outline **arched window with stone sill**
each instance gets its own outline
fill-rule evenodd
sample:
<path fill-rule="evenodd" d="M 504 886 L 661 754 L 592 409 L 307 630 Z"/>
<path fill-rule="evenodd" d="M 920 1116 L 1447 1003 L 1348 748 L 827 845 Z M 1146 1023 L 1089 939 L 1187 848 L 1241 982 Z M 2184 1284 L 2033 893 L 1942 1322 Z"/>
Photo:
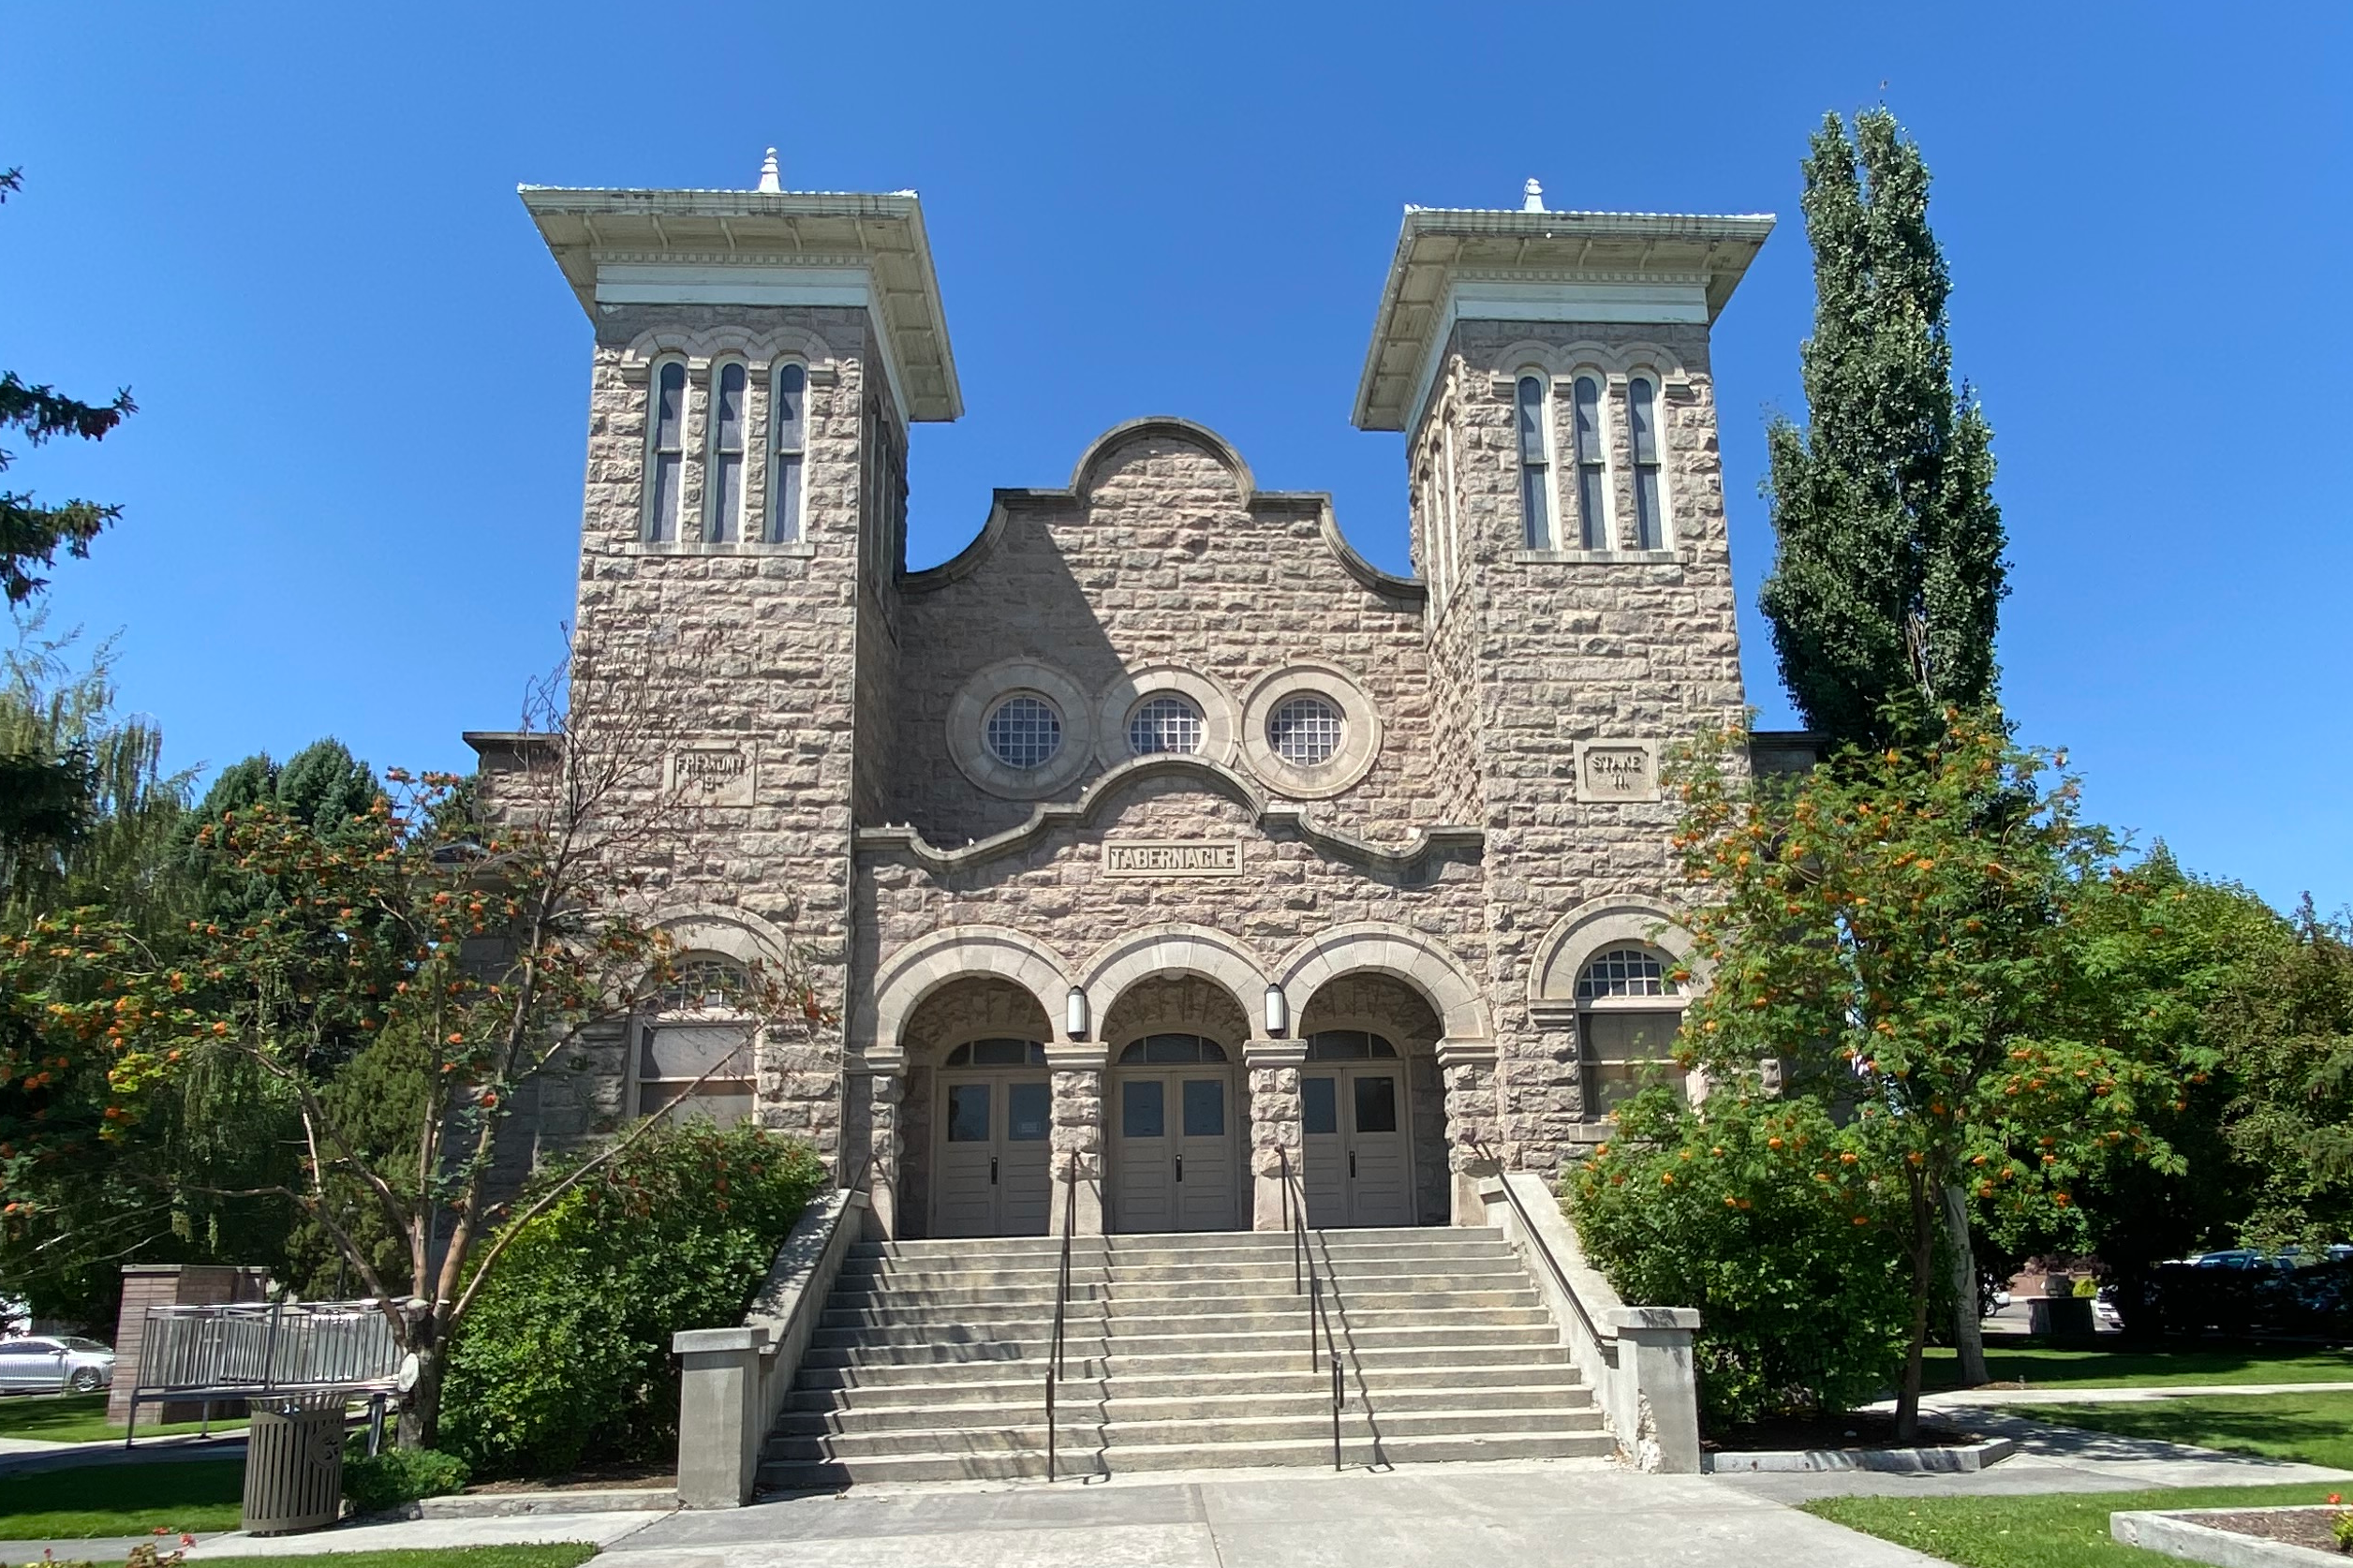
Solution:
<path fill-rule="evenodd" d="M 1578 971 L 1575 991 L 1586 1078 L 1587 1114 L 1603 1116 L 1644 1087 L 1669 1059 L 1686 999 L 1678 978 L 1678 962 L 1673 956 L 1646 943 L 1618 943 L 1594 954 Z"/>
<path fill-rule="evenodd" d="M 723 1127 L 747 1119 L 754 1113 L 756 1079 L 752 1052 L 759 1027 L 751 975 L 734 961 L 716 954 L 688 954 L 673 965 L 671 979 L 646 998 L 632 1024 L 630 1110 L 637 1117 L 705 1117 Z"/>

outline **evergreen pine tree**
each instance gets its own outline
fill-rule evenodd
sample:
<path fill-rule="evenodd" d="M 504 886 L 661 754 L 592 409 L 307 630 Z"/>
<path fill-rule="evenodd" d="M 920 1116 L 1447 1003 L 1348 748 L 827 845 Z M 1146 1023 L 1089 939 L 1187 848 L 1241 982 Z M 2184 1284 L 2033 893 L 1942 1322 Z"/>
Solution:
<path fill-rule="evenodd" d="M 1779 420 L 1769 431 L 1769 496 L 1779 544 L 1775 568 L 1762 593 L 1783 679 L 1807 724 L 1837 742 L 1882 742 L 1905 712 L 1932 714 L 1948 705 L 1970 707 L 1994 701 L 1993 636 L 2005 584 L 2001 514 L 1991 496 L 1990 431 L 1966 385 L 1955 392 L 1946 331 L 1947 269 L 1927 221 L 1929 176 L 1916 146 L 1884 108 L 1857 115 L 1853 139 L 1833 112 L 1812 139 L 1802 206 L 1814 256 L 1817 302 L 1814 335 L 1801 348 L 1808 426 Z"/>
<path fill-rule="evenodd" d="M 33 570 L 52 565 L 60 547 L 75 557 L 87 556 L 89 543 L 103 527 L 120 515 L 120 507 L 76 499 L 54 506 L 37 505 L 31 493 L 0 491 L 0 592 L 11 605 L 22 602 L 46 584 Z M 0 431 L 21 430 L 36 447 L 60 435 L 72 434 L 92 440 L 100 439 L 136 408 L 126 389 L 107 405 L 91 405 L 59 394 L 47 385 L 27 384 L 12 372 L 0 372 Z M 22 187 L 20 170 L 0 170 L 0 201 Z M 7 469 L 11 454 L 0 448 L 0 473 Z"/>

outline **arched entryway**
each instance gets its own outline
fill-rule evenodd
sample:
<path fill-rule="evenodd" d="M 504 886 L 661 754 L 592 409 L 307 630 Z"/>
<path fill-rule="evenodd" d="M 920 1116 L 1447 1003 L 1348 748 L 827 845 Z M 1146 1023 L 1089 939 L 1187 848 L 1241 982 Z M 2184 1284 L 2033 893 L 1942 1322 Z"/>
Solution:
<path fill-rule="evenodd" d="M 1299 1103 L 1302 1177 L 1310 1224 L 1323 1229 L 1446 1223 L 1450 1216 L 1445 1100 L 1435 1051 L 1443 1029 L 1434 1007 L 1413 985 L 1388 975 L 1363 972 L 1326 982 L 1315 992 L 1299 1017 Z"/>
<path fill-rule="evenodd" d="M 1250 1023 L 1230 991 L 1198 975 L 1162 975 L 1136 982 L 1121 993 L 1104 1018 L 1101 1035 L 1108 1056 L 1105 1113 L 1108 1135 L 1105 1177 L 1106 1230 L 1126 1234 L 1241 1229 L 1251 1223 L 1245 1159 L 1250 1130 L 1246 1081 L 1240 1068 Z"/>
<path fill-rule="evenodd" d="M 1044 1045 L 1052 1037 L 1045 1013 L 1029 990 L 996 976 L 973 976 L 948 983 L 925 998 L 910 1015 L 903 1033 L 906 1066 L 899 1132 L 902 1233 L 943 1237 L 1048 1234 L 1051 1220 L 1052 1083 Z"/>

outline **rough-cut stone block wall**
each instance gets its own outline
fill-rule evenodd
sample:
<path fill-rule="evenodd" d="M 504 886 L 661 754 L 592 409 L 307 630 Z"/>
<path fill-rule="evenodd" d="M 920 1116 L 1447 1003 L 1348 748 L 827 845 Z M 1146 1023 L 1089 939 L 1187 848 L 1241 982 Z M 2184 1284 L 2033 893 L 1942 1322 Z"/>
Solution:
<path fill-rule="evenodd" d="M 1745 710 L 1706 332 L 1699 327 L 1459 322 L 1446 348 L 1454 397 L 1457 504 L 1463 541 L 1462 580 L 1434 635 L 1437 688 L 1458 679 L 1473 693 L 1490 916 L 1486 977 L 1496 1019 L 1500 1058 L 1487 1085 L 1498 1097 L 1503 1160 L 1517 1167 L 1550 1169 L 1565 1155 L 1583 1112 L 1573 1041 L 1537 1028 L 1524 1005 L 1536 944 L 1558 917 L 1591 898 L 1634 894 L 1688 904 L 1670 855 L 1674 804 L 1579 803 L 1574 762 L 1577 742 L 1599 738 L 1653 739 L 1665 746 L 1738 720 Z M 1672 508 L 1672 562 L 1523 560 L 1515 410 L 1507 387 L 1515 344 L 1659 345 L 1673 361 L 1661 403 L 1662 466 Z M 1620 522 L 1634 514 L 1621 403 L 1610 414 Z M 1557 422 L 1570 418 L 1567 397 L 1554 398 Z M 1575 450 L 1563 422 L 1554 450 Z"/>
<path fill-rule="evenodd" d="M 616 802 L 616 814 L 643 831 L 614 852 L 645 879 L 644 906 L 657 917 L 689 907 L 740 907 L 805 948 L 821 999 L 834 1008 L 846 1001 L 857 681 L 860 658 L 858 488 L 860 413 L 872 350 L 863 310 L 629 305 L 599 308 L 593 369 L 578 612 L 578 643 L 611 669 L 628 673 L 643 712 L 629 725 L 655 732 L 639 778 Z M 684 344 L 690 362 L 687 517 L 698 518 L 700 422 L 705 415 L 710 354 L 748 335 L 783 344 L 810 362 L 805 546 L 648 544 L 640 541 L 649 364 L 654 345 Z M 837 1029 L 763 1041 L 757 1062 L 762 1123 L 810 1137 L 831 1157 L 842 1111 L 841 1052 Z M 704 806 L 665 794 L 659 753 L 685 738 L 737 743 L 757 762 L 753 797 L 742 805 Z M 765 361 L 752 362 L 752 429 L 764 432 Z M 625 725 L 585 729 L 581 744 L 593 748 Z M 758 466 L 750 477 L 755 503 L 765 476 Z"/>
<path fill-rule="evenodd" d="M 1321 506 L 1277 496 L 1246 506 L 1235 472 L 1201 441 L 1153 433 L 1132 436 L 1098 454 L 1083 494 L 1036 493 L 1005 496 L 1003 530 L 939 586 L 911 585 L 905 598 L 898 777 L 892 820 L 911 822 L 935 842 L 953 846 L 1025 821 L 1033 803 L 996 799 L 970 783 L 951 760 L 945 730 L 952 700 L 975 672 L 1011 658 L 1031 658 L 1058 668 L 1090 694 L 1101 694 L 1127 670 L 1174 661 L 1216 677 L 1240 703 L 1256 679 L 1296 659 L 1325 661 L 1347 671 L 1375 701 L 1386 732 L 1381 752 L 1365 779 L 1318 812 L 1336 826 L 1391 842 L 1445 818 L 1433 770 L 1427 664 L 1418 605 L 1376 594 L 1349 573 L 1320 533 Z M 1076 799 L 1097 767 L 1056 797 Z"/>

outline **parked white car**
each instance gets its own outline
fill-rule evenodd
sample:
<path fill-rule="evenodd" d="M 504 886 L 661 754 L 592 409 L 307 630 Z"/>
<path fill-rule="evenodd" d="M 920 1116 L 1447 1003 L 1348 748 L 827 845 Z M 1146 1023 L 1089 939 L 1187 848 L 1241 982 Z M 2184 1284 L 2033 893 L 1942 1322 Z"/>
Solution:
<path fill-rule="evenodd" d="M 0 1390 L 92 1393 L 111 1384 L 116 1353 L 97 1341 L 75 1337 L 25 1337 L 0 1340 Z"/>

